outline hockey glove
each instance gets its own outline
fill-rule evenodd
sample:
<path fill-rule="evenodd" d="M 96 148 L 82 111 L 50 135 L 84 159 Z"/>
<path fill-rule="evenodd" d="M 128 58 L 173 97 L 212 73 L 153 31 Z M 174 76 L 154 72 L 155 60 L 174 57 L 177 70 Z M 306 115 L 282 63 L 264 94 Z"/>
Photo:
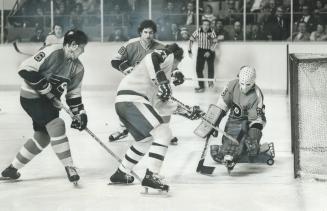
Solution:
<path fill-rule="evenodd" d="M 196 120 L 200 118 L 204 115 L 204 112 L 201 110 L 199 106 L 194 106 L 192 107 L 188 110 L 183 109 L 182 107 L 178 106 L 175 112 L 173 113 L 176 114 L 180 115 L 191 120 Z"/>
<path fill-rule="evenodd" d="M 180 85 L 184 83 L 184 77 L 183 73 L 179 71 L 175 71 L 173 74 L 174 80 L 173 79 L 173 84 L 176 86 Z"/>
<path fill-rule="evenodd" d="M 82 103 L 82 99 L 81 97 L 78 97 L 74 98 L 70 98 L 66 99 L 67 104 L 74 115 L 73 120 L 71 124 L 71 128 L 77 129 L 80 130 L 80 131 L 85 129 L 87 125 L 88 119 L 86 113 L 84 109 L 84 104 Z"/>
<path fill-rule="evenodd" d="M 74 116 L 73 120 L 71 124 L 71 128 L 80 130 L 80 131 L 84 130 L 87 126 L 87 124 L 88 120 L 87 115 L 84 110 L 84 112 L 82 112 Z"/>
<path fill-rule="evenodd" d="M 157 95 L 163 102 L 167 101 L 171 97 L 172 93 L 171 87 L 170 86 L 169 81 L 168 81 L 161 83 L 158 87 L 158 91 Z"/>

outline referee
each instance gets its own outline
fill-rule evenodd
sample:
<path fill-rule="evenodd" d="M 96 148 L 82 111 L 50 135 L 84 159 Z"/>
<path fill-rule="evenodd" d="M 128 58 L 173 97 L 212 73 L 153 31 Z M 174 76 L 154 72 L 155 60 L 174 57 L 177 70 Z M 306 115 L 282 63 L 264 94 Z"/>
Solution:
<path fill-rule="evenodd" d="M 214 78 L 214 68 L 215 52 L 215 48 L 217 40 L 216 39 L 216 35 L 213 29 L 210 28 L 210 21 L 206 19 L 202 21 L 202 26 L 194 32 L 190 38 L 189 43 L 189 51 L 188 49 L 189 54 L 192 54 L 192 46 L 194 41 L 198 39 L 198 49 L 196 65 L 196 70 L 197 76 L 199 79 L 203 78 L 203 72 L 205 61 L 207 61 L 208 67 L 208 77 L 210 78 Z M 203 81 L 199 81 L 199 87 L 195 88 L 195 92 L 199 93 L 204 92 L 205 89 Z M 212 82 L 208 82 L 208 86 L 211 88 L 215 84 Z"/>

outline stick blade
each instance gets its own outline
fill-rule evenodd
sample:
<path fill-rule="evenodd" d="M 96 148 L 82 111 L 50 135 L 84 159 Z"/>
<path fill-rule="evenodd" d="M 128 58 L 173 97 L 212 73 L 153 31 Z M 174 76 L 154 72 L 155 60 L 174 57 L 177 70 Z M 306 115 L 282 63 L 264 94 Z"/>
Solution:
<path fill-rule="evenodd" d="M 198 164 L 196 171 L 197 172 L 203 174 L 211 175 L 214 172 L 215 168 L 216 167 L 206 166 L 204 164 L 204 159 L 201 159 Z"/>

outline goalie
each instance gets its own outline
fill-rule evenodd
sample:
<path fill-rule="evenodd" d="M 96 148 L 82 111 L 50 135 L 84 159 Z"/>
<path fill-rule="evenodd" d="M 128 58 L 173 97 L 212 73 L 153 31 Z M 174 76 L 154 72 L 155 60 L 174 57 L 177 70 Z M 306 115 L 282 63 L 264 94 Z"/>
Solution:
<path fill-rule="evenodd" d="M 256 72 L 254 68 L 250 66 L 242 66 L 237 79 L 230 81 L 221 94 L 216 106 L 211 106 L 206 114 L 216 123 L 214 124 L 218 127 L 222 119 L 229 110 L 230 112 L 225 128 L 225 132 L 235 138 L 239 143 L 238 145 L 224 135 L 222 139 L 222 145 L 211 145 L 211 155 L 214 160 L 219 163 L 225 164 L 229 171 L 232 170 L 237 162 L 266 162 L 270 165 L 272 165 L 274 156 L 273 143 L 260 145 L 260 141 L 262 136 L 262 130 L 266 123 L 266 119 L 264 111 L 265 106 L 263 102 L 263 95 L 259 87 L 255 84 Z M 207 135 L 217 137 L 218 133 L 216 130 L 208 129 L 204 129 L 205 124 L 203 121 L 194 132 L 201 137 L 209 136 Z M 215 118 L 211 118 L 214 114 Z"/>

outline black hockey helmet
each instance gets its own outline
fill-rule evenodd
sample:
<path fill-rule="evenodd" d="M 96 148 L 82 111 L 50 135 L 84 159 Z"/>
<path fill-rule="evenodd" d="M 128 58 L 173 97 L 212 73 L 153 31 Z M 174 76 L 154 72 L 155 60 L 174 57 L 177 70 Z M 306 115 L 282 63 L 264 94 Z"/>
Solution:
<path fill-rule="evenodd" d="M 75 43 L 79 45 L 80 44 L 87 44 L 88 42 L 88 38 L 86 34 L 82 31 L 75 29 L 71 29 L 66 32 L 64 36 L 64 41 L 63 45 L 70 44 L 74 41 L 75 41 Z"/>

